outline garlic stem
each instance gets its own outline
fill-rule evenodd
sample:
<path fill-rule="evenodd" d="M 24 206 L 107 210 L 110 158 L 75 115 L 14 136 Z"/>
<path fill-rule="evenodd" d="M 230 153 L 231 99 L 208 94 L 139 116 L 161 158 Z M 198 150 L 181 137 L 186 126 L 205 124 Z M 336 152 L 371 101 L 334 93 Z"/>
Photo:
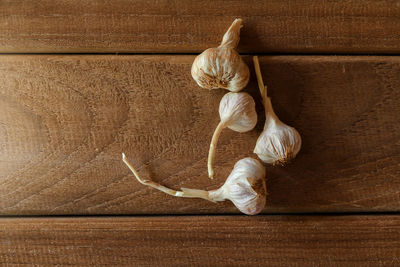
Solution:
<path fill-rule="evenodd" d="M 216 201 L 212 200 L 209 195 L 209 192 L 205 190 L 194 189 L 186 188 L 181 188 L 182 191 L 185 197 L 196 198 L 200 198 L 216 203 Z"/>
<path fill-rule="evenodd" d="M 145 180 L 141 178 L 135 168 L 131 165 L 127 159 L 125 154 L 123 152 L 122 155 L 122 159 L 123 161 L 128 167 L 134 175 L 139 182 L 144 185 L 149 186 L 165 193 L 176 197 L 196 198 L 200 198 L 216 203 L 214 202 L 217 202 L 209 197 L 209 193 L 208 191 L 196 189 L 185 188 L 181 188 L 182 191 L 177 191 L 166 187 L 155 182 L 149 180 Z M 209 192 L 217 191 L 213 190 Z"/>
<path fill-rule="evenodd" d="M 135 169 L 129 162 L 127 159 L 125 154 L 123 152 L 122 154 L 122 159 L 123 161 L 128 167 L 134 175 L 136 178 L 141 184 L 149 186 L 154 188 L 167 194 L 178 197 L 184 197 L 183 192 L 179 191 L 176 191 L 159 184 L 152 181 L 147 180 L 143 180 Z"/>
<path fill-rule="evenodd" d="M 274 111 L 272 106 L 271 99 L 270 97 L 266 97 L 264 103 L 263 102 L 264 106 L 266 119 L 266 122 L 271 119 L 272 119 L 276 122 L 280 122 L 279 118 L 277 116 Z"/>
<path fill-rule="evenodd" d="M 263 100 L 263 103 L 265 103 L 265 99 L 267 96 L 267 88 L 264 84 L 260 68 L 259 59 L 258 61 L 258 56 L 253 56 L 253 61 L 255 69 L 258 85 L 260 92 L 261 95 Z"/>
<path fill-rule="evenodd" d="M 219 47 L 225 47 L 229 48 L 234 49 L 237 47 L 240 40 L 240 30 L 242 26 L 242 19 L 235 19 L 234 21 L 226 32 L 223 37 L 223 39 Z"/>
<path fill-rule="evenodd" d="M 258 61 L 258 56 L 253 56 L 253 60 L 257 79 L 259 90 L 262 97 L 263 103 L 265 109 L 266 119 L 271 115 L 273 117 L 277 120 L 279 120 L 273 109 L 270 97 L 268 97 L 267 92 L 267 86 L 265 86 L 263 80 L 260 68 L 259 59 Z"/>
<path fill-rule="evenodd" d="M 208 164 L 207 162 L 209 178 L 213 179 L 214 177 L 213 165 L 215 156 L 216 148 L 218 141 L 220 135 L 223 129 L 226 128 L 226 124 L 228 124 L 224 121 L 220 121 L 220 122 L 214 132 L 210 145 L 208 159 Z"/>

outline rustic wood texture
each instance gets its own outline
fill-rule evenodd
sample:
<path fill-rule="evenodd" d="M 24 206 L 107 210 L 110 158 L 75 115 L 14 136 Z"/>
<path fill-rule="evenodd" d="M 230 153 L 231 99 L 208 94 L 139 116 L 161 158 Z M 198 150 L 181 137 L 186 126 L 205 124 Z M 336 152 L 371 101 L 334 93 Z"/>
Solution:
<path fill-rule="evenodd" d="M 34 263 L 41 266 L 100 266 L 221 266 L 400 266 L 400 216 L 264 216 L 248 217 L 236 216 L 232 217 L 218 216 L 196 217 L 186 216 L 182 217 L 117 218 L 76 218 L 0 219 L 0 264 L 10 265 L 17 264 L 25 265 Z"/>
<path fill-rule="evenodd" d="M 377 1 L 373 0 L 359 1 L 320 1 L 312 0 L 290 1 L 211 1 L 174 1 L 170 0 L 152 1 L 135 1 L 117 0 L 113 1 L 63 0 L 58 1 L 46 0 L 29 1 L 25 0 L 2 0 L 0 4 L 0 52 L 22 53 L 43 52 L 47 53 L 94 52 L 162 52 L 177 53 L 198 52 L 218 44 L 223 34 L 235 17 L 243 17 L 245 25 L 242 31 L 242 39 L 239 50 L 243 52 L 259 53 L 279 52 L 306 53 L 400 53 L 400 5 L 398 1 Z"/>
<path fill-rule="evenodd" d="M 256 156 L 251 153 L 264 122 L 263 112 L 254 76 L 246 90 L 254 96 L 260 116 L 256 130 L 241 134 L 226 129 L 221 135 L 216 156 L 216 178 L 212 181 L 207 178 L 206 159 L 212 134 L 219 120 L 217 113 L 219 102 L 225 91 L 219 90 L 209 91 L 198 87 L 189 75 L 193 56 L 71 56 L 34 55 L 28 56 L 2 55 L 0 64 L 0 215 L 49 214 L 182 214 L 237 213 L 235 207 L 229 202 L 215 204 L 202 200 L 174 198 L 138 183 L 121 160 L 121 152 L 125 152 L 141 175 L 175 189 L 186 187 L 212 189 L 222 184 L 236 161 L 246 156 Z M 268 202 L 264 212 L 341 212 L 364 211 L 400 211 L 400 64 L 399 57 L 272 56 L 260 57 L 261 68 L 277 113 L 283 121 L 297 128 L 303 137 L 303 147 L 297 158 L 288 167 L 267 167 Z M 253 70 L 250 58 L 245 59 Z"/>

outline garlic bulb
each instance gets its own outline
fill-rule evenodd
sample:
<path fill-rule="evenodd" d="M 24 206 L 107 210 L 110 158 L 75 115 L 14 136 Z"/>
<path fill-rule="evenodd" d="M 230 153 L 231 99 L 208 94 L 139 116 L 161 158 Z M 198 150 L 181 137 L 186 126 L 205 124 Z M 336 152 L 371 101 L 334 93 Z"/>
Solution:
<path fill-rule="evenodd" d="M 136 170 L 131 165 L 126 158 L 125 154 L 122 154 L 123 161 L 130 169 L 140 183 L 154 188 L 173 196 L 179 197 L 196 198 L 200 198 L 214 202 L 218 202 L 226 200 L 230 200 L 241 212 L 250 215 L 254 215 L 260 213 L 266 204 L 266 195 L 267 195 L 265 179 L 265 167 L 257 160 L 249 157 L 239 160 L 235 165 L 231 173 L 221 187 L 215 190 L 208 191 L 195 189 L 181 188 L 182 191 L 176 191 L 149 180 L 144 180 L 140 178 Z"/>
<path fill-rule="evenodd" d="M 248 94 L 243 92 L 237 93 L 229 92 L 223 96 L 220 102 L 219 109 L 220 118 L 220 122 L 214 132 L 210 145 L 209 153 L 208 158 L 208 173 L 210 178 L 213 179 L 214 173 L 213 169 L 213 165 L 215 154 L 217 142 L 220 135 L 223 129 L 227 127 L 234 131 L 239 132 L 246 132 L 252 130 L 255 126 L 257 122 L 257 115 L 255 109 L 255 103 L 252 97 Z"/>
<path fill-rule="evenodd" d="M 222 88 L 234 92 L 238 92 L 246 86 L 250 77 L 249 68 L 235 49 L 239 43 L 240 37 L 240 29 L 242 26 L 242 19 L 235 19 L 235 20 L 223 37 L 223 39 L 219 47 L 207 49 L 195 58 L 191 70 L 192 77 L 200 87 L 208 89 L 215 89 Z"/>
<path fill-rule="evenodd" d="M 279 120 L 273 109 L 270 98 L 267 95 L 267 88 L 263 83 L 261 73 L 257 56 L 254 56 L 253 59 L 260 92 L 262 96 L 265 109 L 266 120 L 263 131 L 257 141 L 254 151 L 263 162 L 275 165 L 275 164 L 279 164 L 283 165 L 295 157 L 301 148 L 301 137 L 296 129 L 285 124 Z"/>

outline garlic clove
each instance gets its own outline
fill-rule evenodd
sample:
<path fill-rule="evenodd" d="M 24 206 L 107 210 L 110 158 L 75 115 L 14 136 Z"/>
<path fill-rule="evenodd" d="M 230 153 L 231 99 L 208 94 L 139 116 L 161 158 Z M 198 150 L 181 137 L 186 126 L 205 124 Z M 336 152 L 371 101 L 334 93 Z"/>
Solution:
<path fill-rule="evenodd" d="M 249 68 L 235 49 L 239 43 L 240 37 L 240 29 L 242 26 L 242 19 L 236 19 L 225 34 L 220 46 L 215 48 L 209 48 L 196 57 L 191 68 L 191 75 L 200 87 L 208 89 L 216 89 L 221 88 L 229 90 L 233 92 L 237 92 L 243 89 L 248 83 L 250 76 Z"/>
<path fill-rule="evenodd" d="M 257 56 L 253 57 L 256 74 L 261 95 L 262 95 L 266 119 L 263 132 L 262 132 L 257 141 L 254 151 L 263 162 L 274 165 L 278 164 L 283 165 L 287 163 L 291 160 L 296 157 L 301 148 L 302 141 L 300 135 L 296 129 L 280 121 L 273 109 L 271 101 L 267 94 L 267 88 L 263 82 Z"/>
<path fill-rule="evenodd" d="M 217 143 L 220 135 L 223 129 L 227 127 L 235 131 L 243 133 L 252 130 L 255 126 L 257 122 L 257 114 L 255 108 L 255 103 L 253 99 L 249 94 L 243 92 L 235 93 L 231 92 L 224 95 L 220 102 L 219 110 L 220 118 L 220 122 L 215 130 L 211 141 L 210 146 L 207 165 L 208 169 L 209 177 L 213 180 L 214 173 L 213 169 L 213 165 Z"/>
<path fill-rule="evenodd" d="M 265 168 L 258 160 L 251 158 L 245 158 L 238 161 L 223 185 L 218 189 L 209 191 L 196 189 L 185 188 L 181 188 L 182 191 L 177 191 L 166 187 L 152 181 L 142 179 L 134 168 L 129 162 L 124 154 L 122 154 L 123 161 L 132 172 L 138 181 L 143 184 L 152 187 L 165 193 L 176 197 L 199 198 L 207 200 L 215 203 L 220 201 L 229 200 L 243 213 L 250 215 L 254 215 L 260 213 L 265 206 L 267 194 L 265 180 Z"/>

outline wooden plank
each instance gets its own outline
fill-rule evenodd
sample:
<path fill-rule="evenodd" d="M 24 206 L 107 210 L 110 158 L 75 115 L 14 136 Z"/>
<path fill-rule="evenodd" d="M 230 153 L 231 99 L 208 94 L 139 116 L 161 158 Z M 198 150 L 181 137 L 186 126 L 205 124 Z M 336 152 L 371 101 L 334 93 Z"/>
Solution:
<path fill-rule="evenodd" d="M 212 134 L 219 120 L 217 113 L 219 101 L 226 91 L 218 90 L 210 91 L 199 88 L 189 75 L 193 56 L 136 56 L 2 55 L 0 64 L 0 214 L 185 214 L 236 213 L 236 209 L 228 202 L 216 204 L 202 200 L 175 198 L 138 184 L 121 160 L 121 152 L 125 152 L 140 174 L 172 188 L 189 187 L 205 189 L 215 188 L 223 183 L 236 161 L 246 156 L 256 156 L 251 153 L 264 124 L 263 112 L 254 76 L 246 90 L 254 96 L 260 116 L 255 130 L 241 134 L 226 129 L 222 134 L 216 154 L 216 178 L 212 181 L 207 178 L 206 159 Z M 333 212 L 360 211 L 399 211 L 400 204 L 400 71 L 400 57 L 268 56 L 260 59 L 262 71 L 277 113 L 283 121 L 296 127 L 303 137 L 303 147 L 295 161 L 286 167 L 267 167 L 268 204 L 264 212 Z"/>
<path fill-rule="evenodd" d="M 400 53 L 400 6 L 397 1 L 376 0 L 356 1 L 318 1 L 312 0 L 290 1 L 215 1 L 211 4 L 207 1 L 174 1 L 170 0 L 152 1 L 141 0 L 137 1 L 116 0 L 111 2 L 105 1 L 77 0 L 62 0 L 55 2 L 51 0 L 2 0 L 0 4 L 0 53 L 29 53 L 124 52 L 143 52 L 178 53 L 199 52 L 209 47 L 216 46 L 221 39 L 222 35 L 234 18 L 239 17 L 244 19 L 245 26 L 242 31 L 242 40 L 239 48 L 240 52 L 261 53 L 281 52 L 300 53 Z"/>
<path fill-rule="evenodd" d="M 241 216 L 227 217 L 223 216 L 185 217 L 115 218 L 72 218 L 0 219 L 0 263 L 4 266 L 18 264 L 37 264 L 41 266 L 71 265 L 78 266 L 133 266 L 186 266 L 190 265 L 215 266 L 290 266 L 400 266 L 400 216 L 265 216 L 247 217 Z"/>

